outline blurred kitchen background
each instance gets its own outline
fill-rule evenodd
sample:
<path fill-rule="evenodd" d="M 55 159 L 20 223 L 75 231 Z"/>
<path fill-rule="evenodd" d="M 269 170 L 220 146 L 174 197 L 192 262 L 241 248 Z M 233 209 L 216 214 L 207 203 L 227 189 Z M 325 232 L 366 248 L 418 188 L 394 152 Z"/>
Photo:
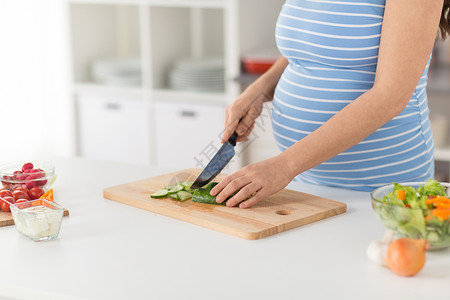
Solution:
<path fill-rule="evenodd" d="M 0 5 L 0 97 L 1 104 L 0 162 L 40 159 L 56 156 L 81 156 L 89 158 L 140 164 L 149 164 L 180 168 L 203 167 L 218 148 L 224 120 L 224 109 L 278 57 L 274 39 L 275 22 L 283 0 L 12 0 L 1 0 Z M 437 39 L 429 75 L 428 90 L 432 124 L 436 147 L 436 179 L 448 181 L 450 165 L 450 41 L 442 42 Z M 266 106 L 248 142 L 241 144 L 228 172 L 250 163 L 267 158 L 279 153 L 272 138 L 270 106 Z"/>

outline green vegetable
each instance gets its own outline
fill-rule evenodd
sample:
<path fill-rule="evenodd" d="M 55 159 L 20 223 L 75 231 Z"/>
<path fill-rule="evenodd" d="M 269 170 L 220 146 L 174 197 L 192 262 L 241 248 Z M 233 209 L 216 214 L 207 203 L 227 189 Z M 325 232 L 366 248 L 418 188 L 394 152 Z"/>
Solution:
<path fill-rule="evenodd" d="M 427 181 L 424 185 L 417 188 L 417 193 L 418 193 L 423 196 L 435 196 L 437 195 L 447 197 L 446 190 L 447 189 L 443 186 L 437 181 L 433 179 Z"/>
<path fill-rule="evenodd" d="M 190 192 L 184 191 L 179 191 L 177 194 L 178 200 L 183 201 L 187 200 L 191 198 L 192 198 L 192 194 Z"/>
<path fill-rule="evenodd" d="M 211 182 L 209 183 L 203 187 L 195 190 L 194 191 L 192 199 L 193 202 L 211 204 L 222 205 L 226 205 L 226 201 L 219 203 L 216 201 L 216 197 L 210 195 L 210 192 L 213 187 L 219 183 L 216 182 Z"/>
<path fill-rule="evenodd" d="M 185 181 L 181 183 L 184 187 L 184 190 L 190 192 L 191 190 L 191 188 L 190 188 L 193 183 L 193 181 Z"/>
<path fill-rule="evenodd" d="M 160 198 L 167 197 L 171 198 L 175 200 L 184 201 L 189 199 L 192 198 L 191 188 L 190 190 L 189 186 L 193 183 L 191 182 L 185 182 L 173 185 L 169 185 L 165 187 L 150 195 L 151 198 Z"/>
<path fill-rule="evenodd" d="M 173 186 L 170 188 L 168 193 L 171 194 L 176 193 L 180 191 L 184 190 L 184 186 L 180 184 L 175 184 L 177 185 Z"/>
<path fill-rule="evenodd" d="M 167 196 L 169 191 L 166 189 L 159 189 L 158 191 L 150 195 L 152 199 L 153 198 L 160 198 L 165 197 Z"/>
<path fill-rule="evenodd" d="M 401 235 L 414 238 L 425 238 L 436 248 L 450 244 L 450 219 L 442 220 L 429 213 L 428 207 L 425 201 L 431 196 L 437 195 L 447 197 L 446 188 L 435 180 L 428 180 L 423 186 L 419 186 L 416 190 L 413 186 L 403 186 L 394 182 L 394 190 L 381 199 L 377 199 L 383 203 L 374 205 L 375 211 L 387 228 L 395 230 Z M 404 190 L 404 200 L 398 198 L 398 190 Z"/>

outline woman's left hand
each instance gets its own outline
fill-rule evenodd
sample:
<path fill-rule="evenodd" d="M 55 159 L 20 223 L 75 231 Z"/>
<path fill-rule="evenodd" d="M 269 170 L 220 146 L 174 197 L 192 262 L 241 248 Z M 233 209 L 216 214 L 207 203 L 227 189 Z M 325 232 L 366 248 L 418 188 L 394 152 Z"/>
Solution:
<path fill-rule="evenodd" d="M 292 175 L 288 172 L 286 164 L 282 160 L 280 156 L 275 157 L 249 165 L 234 173 L 228 176 L 216 185 L 211 191 L 212 196 L 217 195 L 216 200 L 219 204 L 235 193 L 237 193 L 227 201 L 226 206 L 232 207 L 238 204 L 240 208 L 247 208 L 252 206 L 269 196 L 279 191 L 289 184 L 295 175 Z"/>

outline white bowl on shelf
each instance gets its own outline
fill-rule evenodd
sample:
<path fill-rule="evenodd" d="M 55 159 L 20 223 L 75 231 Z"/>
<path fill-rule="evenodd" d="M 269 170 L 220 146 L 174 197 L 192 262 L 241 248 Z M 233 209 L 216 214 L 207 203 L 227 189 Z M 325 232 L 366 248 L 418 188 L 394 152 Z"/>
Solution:
<path fill-rule="evenodd" d="M 93 80 L 96 82 L 107 85 L 124 86 L 137 86 L 141 85 L 142 79 L 142 72 L 141 61 L 136 58 L 113 58 L 109 59 L 96 60 L 92 63 L 91 70 Z"/>

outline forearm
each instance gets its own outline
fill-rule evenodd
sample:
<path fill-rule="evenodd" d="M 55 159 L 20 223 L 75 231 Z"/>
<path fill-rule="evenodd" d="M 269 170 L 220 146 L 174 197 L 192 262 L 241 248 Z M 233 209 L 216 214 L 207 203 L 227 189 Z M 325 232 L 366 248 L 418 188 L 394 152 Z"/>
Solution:
<path fill-rule="evenodd" d="M 406 95 L 398 96 L 389 95 L 384 92 L 382 88 L 373 88 L 362 95 L 331 118 L 316 130 L 301 140 L 297 142 L 279 155 L 283 162 L 286 166 L 292 178 L 301 173 L 320 164 L 355 145 L 367 137 L 402 111 L 410 98 Z"/>
<path fill-rule="evenodd" d="M 284 70 L 288 64 L 287 59 L 282 55 L 272 66 L 272 67 L 258 78 L 252 85 L 252 87 L 257 89 L 263 93 L 265 97 L 265 101 L 271 101 L 273 97 L 275 88 Z"/>

